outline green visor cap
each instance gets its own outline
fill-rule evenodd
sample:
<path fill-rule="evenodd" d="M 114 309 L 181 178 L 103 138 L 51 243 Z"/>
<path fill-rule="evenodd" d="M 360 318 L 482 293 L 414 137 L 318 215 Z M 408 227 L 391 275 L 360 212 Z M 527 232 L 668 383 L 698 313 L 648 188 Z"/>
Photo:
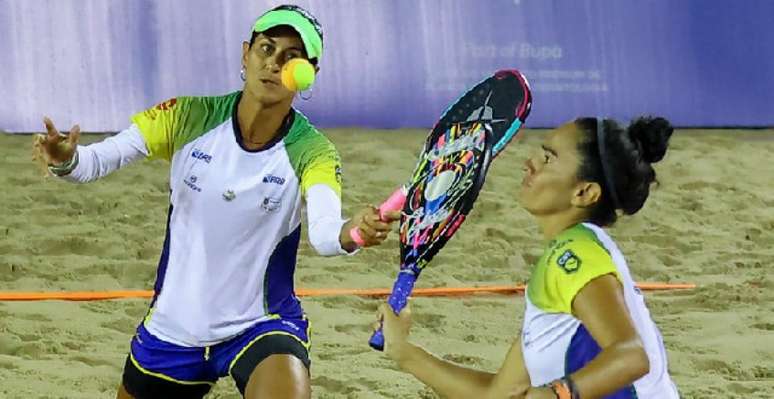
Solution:
<path fill-rule="evenodd" d="M 260 33 L 277 26 L 288 25 L 298 32 L 304 45 L 307 55 L 311 59 L 315 59 L 320 60 L 322 53 L 322 38 L 311 22 L 305 17 L 296 11 L 288 10 L 274 10 L 266 13 L 258 18 L 253 27 L 254 32 Z"/>

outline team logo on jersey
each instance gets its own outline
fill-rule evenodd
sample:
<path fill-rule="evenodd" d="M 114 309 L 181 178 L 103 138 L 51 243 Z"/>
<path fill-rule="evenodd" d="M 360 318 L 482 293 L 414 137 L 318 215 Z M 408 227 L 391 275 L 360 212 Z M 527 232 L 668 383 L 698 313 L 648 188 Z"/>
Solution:
<path fill-rule="evenodd" d="M 203 190 L 196 184 L 198 180 L 197 176 L 193 175 L 192 175 L 185 179 L 184 178 L 184 183 L 191 189 L 197 192 L 201 192 Z"/>
<path fill-rule="evenodd" d="M 269 197 L 265 197 L 261 204 L 261 207 L 267 212 L 273 212 L 277 211 L 281 207 L 281 203 L 280 199 L 276 198 Z"/>
<path fill-rule="evenodd" d="M 560 251 L 567 245 L 573 241 L 572 239 L 566 239 L 564 240 L 553 240 L 549 243 L 548 248 L 550 253 L 547 259 L 549 264 L 555 257 L 558 251 Z"/>
<path fill-rule="evenodd" d="M 567 273 L 574 273 L 579 269 L 581 265 L 581 261 L 572 251 L 568 249 L 557 259 L 557 264 Z"/>
<path fill-rule="evenodd" d="M 155 108 L 161 111 L 167 111 L 171 109 L 175 106 L 177 102 L 177 98 L 173 98 L 158 104 Z"/>
<path fill-rule="evenodd" d="M 194 149 L 191 154 L 193 158 L 201 160 L 207 163 L 210 163 L 212 159 L 212 156 L 198 149 Z"/>
<path fill-rule="evenodd" d="M 172 109 L 176 105 L 177 101 L 177 98 L 172 98 L 144 111 L 143 114 L 146 117 L 151 120 L 155 120 L 159 116 L 159 112 L 168 111 Z"/>
<path fill-rule="evenodd" d="M 273 174 L 268 174 L 263 177 L 263 183 L 273 183 L 278 185 L 282 185 L 285 183 L 285 179 L 281 177 L 272 175 Z"/>

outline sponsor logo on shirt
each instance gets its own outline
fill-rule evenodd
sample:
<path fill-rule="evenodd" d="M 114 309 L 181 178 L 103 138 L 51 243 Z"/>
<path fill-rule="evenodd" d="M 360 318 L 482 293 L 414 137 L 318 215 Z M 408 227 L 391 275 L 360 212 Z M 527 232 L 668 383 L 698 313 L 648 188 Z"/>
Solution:
<path fill-rule="evenodd" d="M 185 179 L 184 178 L 184 183 L 191 189 L 197 192 L 201 192 L 202 190 L 196 183 L 198 180 L 197 176 L 193 175 L 192 175 Z"/>
<path fill-rule="evenodd" d="M 168 100 L 161 103 L 156 106 L 156 110 L 157 109 L 161 111 L 167 111 L 171 109 L 175 106 L 177 102 L 177 98 L 172 98 Z"/>
<path fill-rule="evenodd" d="M 143 112 L 144 116 L 151 120 L 155 120 L 159 115 L 160 112 L 169 111 L 175 106 L 177 102 L 177 98 L 173 98 L 158 104 L 155 106 L 146 110 Z"/>
<path fill-rule="evenodd" d="M 280 185 L 282 185 L 285 183 L 285 179 L 281 177 L 276 176 L 269 174 L 268 174 L 263 177 L 263 183 L 272 183 Z"/>
<path fill-rule="evenodd" d="M 212 156 L 198 149 L 194 149 L 191 155 L 193 158 L 202 160 L 207 163 L 210 163 L 212 159 Z"/>
<path fill-rule="evenodd" d="M 276 212 L 281 207 L 281 203 L 280 199 L 277 198 L 265 197 L 261 204 L 261 207 L 267 212 Z"/>

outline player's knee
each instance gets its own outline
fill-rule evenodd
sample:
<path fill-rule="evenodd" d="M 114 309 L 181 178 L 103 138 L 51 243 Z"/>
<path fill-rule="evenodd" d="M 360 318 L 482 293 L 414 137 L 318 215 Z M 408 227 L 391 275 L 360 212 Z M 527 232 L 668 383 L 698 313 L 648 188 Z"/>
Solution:
<path fill-rule="evenodd" d="M 276 354 L 267 357 L 257 365 L 250 375 L 244 391 L 244 398 L 249 399 L 311 399 L 311 393 L 309 372 L 305 363 L 293 355 Z"/>

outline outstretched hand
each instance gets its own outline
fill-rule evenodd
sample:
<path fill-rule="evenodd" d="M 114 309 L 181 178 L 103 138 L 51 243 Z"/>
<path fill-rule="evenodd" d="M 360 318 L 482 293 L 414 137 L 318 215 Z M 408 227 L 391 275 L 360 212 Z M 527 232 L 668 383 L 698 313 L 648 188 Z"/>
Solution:
<path fill-rule="evenodd" d="M 48 165 L 56 165 L 64 163 L 72 159 L 76 150 L 80 135 L 80 127 L 76 124 L 70 129 L 69 134 L 65 135 L 59 132 L 48 117 L 44 117 L 43 121 L 46 128 L 46 134 L 37 134 L 34 139 L 34 144 L 36 155 L 42 158 L 40 162 L 44 162 Z"/>

